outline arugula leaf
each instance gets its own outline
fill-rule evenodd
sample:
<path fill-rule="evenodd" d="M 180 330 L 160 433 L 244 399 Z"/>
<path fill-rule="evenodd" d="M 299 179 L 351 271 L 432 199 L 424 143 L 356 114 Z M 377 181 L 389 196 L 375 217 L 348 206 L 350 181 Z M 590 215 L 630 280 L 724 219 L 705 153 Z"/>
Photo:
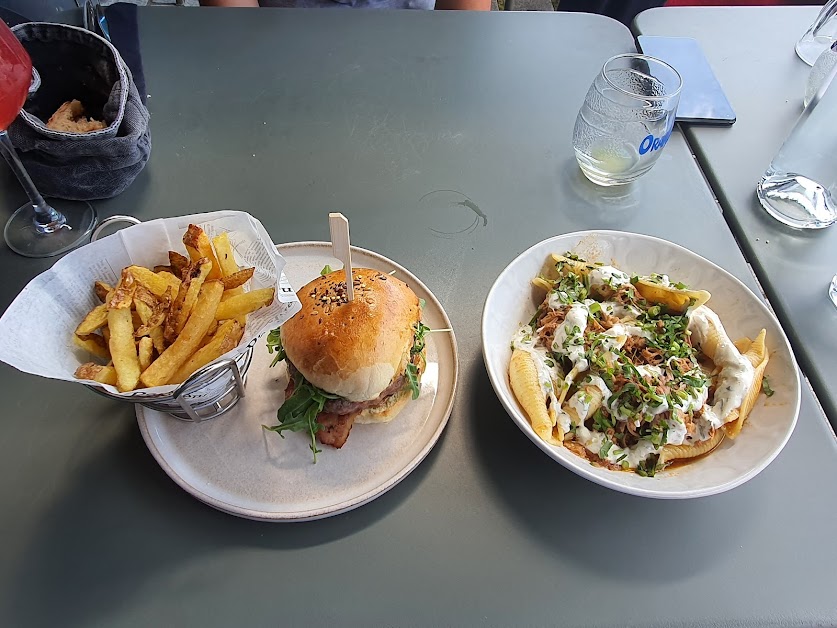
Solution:
<path fill-rule="evenodd" d="M 326 402 L 330 399 L 335 399 L 339 396 L 326 393 L 308 382 L 298 372 L 294 376 L 294 390 L 277 412 L 277 418 L 281 424 L 274 426 L 261 425 L 264 430 L 276 432 L 284 439 L 283 432 L 289 430 L 293 432 L 307 431 L 311 439 L 309 446 L 312 452 L 315 464 L 317 453 L 322 453 L 316 446 L 316 433 L 322 427 L 315 419 L 323 409 Z"/>
<path fill-rule="evenodd" d="M 333 272 L 332 267 L 331 269 L 330 265 L 325 265 L 321 271 L 319 275 L 324 276 Z"/>
<path fill-rule="evenodd" d="M 408 381 L 408 383 L 412 391 L 412 399 L 414 400 L 418 398 L 420 394 L 420 388 L 418 380 L 418 367 L 411 362 L 407 364 L 406 374 Z"/>
<path fill-rule="evenodd" d="M 286 359 L 286 354 L 283 347 L 280 334 L 280 328 L 276 328 L 269 332 L 266 340 L 267 348 L 269 353 L 276 353 L 274 359 L 270 365 L 271 368 L 279 362 Z"/>
<path fill-rule="evenodd" d="M 425 334 L 431 331 L 429 327 L 423 324 L 423 322 L 419 321 L 414 326 L 415 332 L 414 343 L 410 351 L 411 355 L 417 354 L 424 350 L 426 345 Z"/>
<path fill-rule="evenodd" d="M 762 381 L 762 389 L 764 393 L 767 397 L 772 397 L 776 392 L 773 390 L 767 377 L 764 377 Z"/>

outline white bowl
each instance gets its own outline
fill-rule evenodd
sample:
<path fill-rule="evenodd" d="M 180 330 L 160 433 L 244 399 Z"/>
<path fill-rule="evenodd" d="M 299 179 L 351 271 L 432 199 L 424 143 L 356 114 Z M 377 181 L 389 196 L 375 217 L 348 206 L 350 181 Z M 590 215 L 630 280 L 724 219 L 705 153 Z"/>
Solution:
<path fill-rule="evenodd" d="M 789 439 L 797 420 L 800 402 L 800 385 L 796 363 L 786 337 L 778 322 L 762 301 L 737 279 L 713 263 L 682 247 L 654 237 L 618 231 L 584 231 L 558 236 L 542 241 L 521 254 L 502 271 L 487 296 L 482 317 L 483 358 L 494 390 L 512 419 L 537 447 L 562 465 L 581 476 L 614 490 L 640 496 L 665 499 L 683 499 L 717 494 L 731 489 L 754 477 L 776 457 Z M 510 340 L 519 327 L 530 320 L 540 302 L 530 282 L 537 275 L 548 255 L 571 251 L 588 260 L 611 264 L 631 274 L 663 273 L 694 288 L 707 290 L 713 295 L 707 305 L 719 315 L 729 335 L 735 340 L 743 336 L 754 337 L 764 327 L 767 331 L 767 342 L 770 358 L 765 374 L 776 393 L 769 398 L 760 396 L 740 435 L 735 440 L 727 439 L 711 454 L 691 463 L 663 471 L 649 479 L 631 472 L 613 471 L 595 466 L 564 448 L 549 445 L 536 434 L 510 388 L 508 366 L 511 355 Z"/>

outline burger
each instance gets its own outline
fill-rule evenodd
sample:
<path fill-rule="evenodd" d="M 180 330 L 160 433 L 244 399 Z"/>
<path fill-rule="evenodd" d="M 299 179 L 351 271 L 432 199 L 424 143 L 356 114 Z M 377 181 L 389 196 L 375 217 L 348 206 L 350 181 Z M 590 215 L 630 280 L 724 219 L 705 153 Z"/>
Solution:
<path fill-rule="evenodd" d="M 354 423 L 381 423 L 392 421 L 411 399 L 419 397 L 421 376 L 425 367 L 425 333 L 430 330 L 421 322 L 421 302 L 412 290 L 397 278 L 375 270 L 363 268 L 353 269 L 353 300 L 349 302 L 344 271 L 331 272 L 327 266 L 322 275 L 297 291 L 303 309 L 268 336 L 268 349 L 276 354 L 273 365 L 284 359 L 290 375 L 283 404 L 278 411 L 279 425 L 265 428 L 282 434 L 286 430 L 307 432 L 311 439 L 310 446 L 315 456 L 318 451 L 316 441 L 337 448 L 344 446 Z"/>

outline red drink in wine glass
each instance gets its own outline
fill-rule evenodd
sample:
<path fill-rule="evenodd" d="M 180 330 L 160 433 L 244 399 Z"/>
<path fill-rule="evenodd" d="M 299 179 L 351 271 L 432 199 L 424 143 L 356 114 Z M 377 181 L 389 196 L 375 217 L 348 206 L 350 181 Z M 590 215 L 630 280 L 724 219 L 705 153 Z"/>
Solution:
<path fill-rule="evenodd" d="M 30 59 L 10 30 L 3 28 L 0 32 L 0 130 L 7 130 L 12 121 L 16 118 L 26 99 L 32 76 L 32 67 Z"/>
<path fill-rule="evenodd" d="M 85 242 L 96 223 L 96 214 L 91 205 L 84 203 L 61 213 L 44 200 L 32 182 L 16 153 L 7 131 L 25 103 L 32 80 L 32 64 L 29 56 L 11 30 L 0 19 L 0 150 L 19 180 L 31 200 L 18 209 L 7 222 L 4 232 L 6 242 L 12 250 L 22 255 L 32 257 L 48 257 L 65 252 Z"/>

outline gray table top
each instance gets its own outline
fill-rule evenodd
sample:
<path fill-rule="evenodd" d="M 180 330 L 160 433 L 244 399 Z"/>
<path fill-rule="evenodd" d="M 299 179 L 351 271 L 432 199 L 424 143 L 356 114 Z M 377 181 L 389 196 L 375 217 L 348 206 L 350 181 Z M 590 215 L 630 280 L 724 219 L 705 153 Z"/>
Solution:
<path fill-rule="evenodd" d="M 442 300 L 458 333 L 462 373 L 453 415 L 441 440 L 415 472 L 387 494 L 353 512 L 309 524 L 275 525 L 235 519 L 197 502 L 169 480 L 144 447 L 130 407 L 103 399 L 72 384 L 41 380 L 0 365 L 0 387 L 7 401 L 0 450 L 0 625 L 325 625 L 509 625 L 660 626 L 813 624 L 837 622 L 834 592 L 837 549 L 834 499 L 808 488 L 809 478 L 837 475 L 837 443 L 807 387 L 796 432 L 777 460 L 753 481 L 719 497 L 666 503 L 614 493 L 571 474 L 538 451 L 507 417 L 490 386 L 481 360 L 479 322 L 484 297 L 497 274 L 520 251 L 549 235 L 587 228 L 616 228 L 658 235 L 694 249 L 758 288 L 682 136 L 675 133 L 656 167 L 629 192 L 605 192 L 585 183 L 572 161 L 571 128 L 589 83 L 607 56 L 634 48 L 629 30 L 603 17 L 577 15 L 145 9 L 140 16 L 155 143 L 151 160 L 135 184 L 119 198 L 98 204 L 102 214 L 131 213 L 144 219 L 234 206 L 257 214 L 277 242 L 327 238 L 326 211 L 338 209 L 350 216 L 354 243 L 388 255 L 413 270 Z M 471 223 L 466 213 L 418 203 L 423 194 L 438 189 L 460 189 L 484 210 L 488 224 L 449 240 L 430 230 L 454 231 Z M 16 257 L 3 247 L 0 307 L 4 308 L 29 279 L 50 264 Z M 3 210 L 20 198 L 13 181 L 3 180 Z"/>
<path fill-rule="evenodd" d="M 714 128 L 689 125 L 684 132 L 712 185 L 743 250 L 750 261 L 793 344 L 797 356 L 833 425 L 837 425 L 837 386 L 833 386 L 837 366 L 837 311 L 827 298 L 827 286 L 837 270 L 837 226 L 814 232 L 802 232 L 785 227 L 766 214 L 756 198 L 755 185 L 786 137 L 801 112 L 804 88 L 810 69 L 794 52 L 794 45 L 814 19 L 820 7 L 676 8 L 647 10 L 637 18 L 636 27 L 643 34 L 693 37 L 698 40 L 736 111 L 738 121 L 730 128 Z"/>

